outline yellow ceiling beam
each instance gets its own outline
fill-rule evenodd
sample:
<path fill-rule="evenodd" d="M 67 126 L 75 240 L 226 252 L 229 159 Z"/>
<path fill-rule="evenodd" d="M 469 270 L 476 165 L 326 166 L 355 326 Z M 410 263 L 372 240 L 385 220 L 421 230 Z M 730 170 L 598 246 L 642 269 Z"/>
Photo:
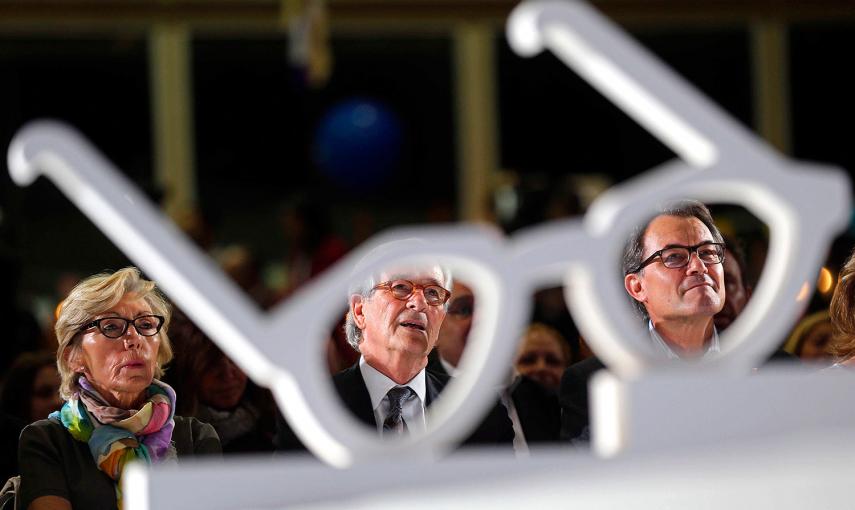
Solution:
<path fill-rule="evenodd" d="M 185 24 L 194 27 L 230 27 L 244 29 L 276 30 L 283 28 L 283 19 L 299 0 L 45 0 L 4 0 L 0 5 L 0 29 L 49 30 L 57 27 L 122 28 L 168 22 Z M 786 22 L 855 19 L 855 3 L 845 0 L 601 0 L 592 2 L 608 16 L 623 24 L 634 25 L 737 23 L 770 17 Z M 334 27 L 341 25 L 350 28 L 403 24 L 408 27 L 458 24 L 462 22 L 482 22 L 503 23 L 509 12 L 518 2 L 514 0 L 328 0 L 329 18 Z"/>

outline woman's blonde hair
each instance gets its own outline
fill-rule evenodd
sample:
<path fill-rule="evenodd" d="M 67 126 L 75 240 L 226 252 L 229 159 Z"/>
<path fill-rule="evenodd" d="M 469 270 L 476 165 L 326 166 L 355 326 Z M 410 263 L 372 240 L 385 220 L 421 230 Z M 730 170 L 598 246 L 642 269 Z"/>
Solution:
<path fill-rule="evenodd" d="M 831 354 L 841 360 L 855 355 L 855 307 L 855 258 L 855 252 L 848 258 L 841 271 L 840 276 L 831 301 L 829 313 L 832 326 L 832 342 L 829 350 Z"/>
<path fill-rule="evenodd" d="M 61 377 L 60 396 L 66 401 L 79 389 L 78 382 L 80 374 L 72 369 L 69 361 L 77 355 L 80 344 L 79 340 L 82 326 L 92 321 L 94 317 L 111 309 L 126 295 L 131 294 L 144 300 L 151 308 L 152 314 L 164 316 L 164 323 L 159 333 L 160 342 L 154 376 L 160 378 L 163 374 L 163 366 L 171 360 L 173 355 L 167 332 L 171 316 L 171 308 L 166 300 L 157 289 L 154 282 L 143 279 L 136 267 L 127 267 L 112 273 L 101 273 L 88 277 L 76 285 L 58 307 L 55 331 L 58 343 L 57 356 L 57 366 Z"/>

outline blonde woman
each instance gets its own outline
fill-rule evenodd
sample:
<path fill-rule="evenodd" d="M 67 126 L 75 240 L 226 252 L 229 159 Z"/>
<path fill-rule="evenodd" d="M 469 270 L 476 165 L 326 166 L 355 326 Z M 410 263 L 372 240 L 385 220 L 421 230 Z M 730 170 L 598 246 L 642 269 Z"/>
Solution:
<path fill-rule="evenodd" d="M 79 283 L 61 304 L 55 329 L 58 342 L 57 363 L 61 378 L 60 395 L 64 402 L 60 411 L 25 428 L 21 435 L 19 446 L 21 477 L 21 509 L 121 508 L 120 480 L 126 463 L 135 460 L 151 464 L 168 461 L 187 455 L 220 452 L 219 441 L 212 427 L 191 418 L 185 419 L 174 415 L 176 397 L 172 388 L 158 380 L 173 354 L 167 332 L 170 320 L 170 307 L 151 281 L 143 280 L 137 268 L 126 268 L 111 274 L 98 274 Z"/>
<path fill-rule="evenodd" d="M 839 281 L 835 289 L 831 302 L 829 314 L 832 326 L 832 339 L 829 351 L 837 360 L 836 366 L 855 366 L 855 307 L 855 258 L 855 251 L 847 260 L 841 271 Z"/>

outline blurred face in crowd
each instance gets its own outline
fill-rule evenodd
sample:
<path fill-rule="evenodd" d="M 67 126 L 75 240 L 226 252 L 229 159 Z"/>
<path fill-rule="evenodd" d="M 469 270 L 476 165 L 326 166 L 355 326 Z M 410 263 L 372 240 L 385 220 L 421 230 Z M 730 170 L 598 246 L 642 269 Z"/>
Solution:
<path fill-rule="evenodd" d="M 37 371 L 33 383 L 30 413 L 30 420 L 33 421 L 44 419 L 52 412 L 59 409 L 62 405 L 62 401 L 59 395 L 60 379 L 59 372 L 54 364 L 43 366 Z"/>
<path fill-rule="evenodd" d="M 815 360 L 829 357 L 828 347 L 832 339 L 832 323 L 828 320 L 817 322 L 806 334 L 798 354 L 800 359 L 807 360 Z"/>
<path fill-rule="evenodd" d="M 750 296 L 750 288 L 746 287 L 744 277 L 738 264 L 733 255 L 730 251 L 726 251 L 725 259 L 723 263 L 726 297 L 724 305 L 721 311 L 715 317 L 715 321 L 716 327 L 720 330 L 724 330 L 733 323 L 742 311 L 747 303 Z"/>
<path fill-rule="evenodd" d="M 145 391 L 152 382 L 155 372 L 160 341 L 159 333 L 152 336 L 143 336 L 131 323 L 119 338 L 109 338 L 97 327 L 92 327 L 84 331 L 79 341 L 79 349 L 72 355 L 71 366 L 83 373 L 95 389 L 112 405 L 129 410 L 145 396 Z M 132 294 L 127 294 L 113 307 L 92 319 L 117 317 L 131 320 L 152 314 L 151 308 L 146 301 Z"/>
<path fill-rule="evenodd" d="M 433 349 L 437 342 L 441 325 L 446 315 L 445 303 L 435 301 L 439 297 L 445 297 L 449 291 L 443 288 L 443 275 L 441 270 L 437 267 L 432 269 L 389 272 L 381 275 L 380 282 L 368 298 L 357 295 L 351 296 L 351 308 L 355 324 L 363 331 L 359 349 L 365 357 L 386 358 L 391 355 L 419 358 L 424 357 Z"/>
<path fill-rule="evenodd" d="M 687 266 L 680 268 L 667 268 L 660 259 L 656 259 L 640 271 L 626 276 L 625 281 L 627 290 L 633 298 L 643 303 L 654 325 L 661 321 L 676 321 L 704 317 L 712 317 L 722 309 L 725 299 L 725 292 L 722 263 L 705 265 L 695 253 L 691 253 Z M 709 230 L 698 218 L 661 215 L 652 220 L 645 231 L 644 240 L 643 261 L 656 252 L 670 246 L 693 246 L 715 242 Z"/>
<path fill-rule="evenodd" d="M 212 362 L 206 366 L 199 382 L 199 400 L 204 404 L 219 410 L 231 410 L 238 405 L 246 389 L 248 379 L 245 373 L 232 361 L 222 353 L 218 353 Z"/>
<path fill-rule="evenodd" d="M 471 290 L 465 285 L 455 281 L 453 286 L 451 298 L 448 305 L 447 313 L 440 330 L 437 348 L 442 359 L 454 366 L 457 367 L 466 344 L 469 332 L 471 328 L 474 305 L 474 297 Z"/>
<path fill-rule="evenodd" d="M 521 375 L 529 377 L 548 389 L 557 390 L 564 370 L 567 363 L 562 346 L 563 339 L 559 337 L 557 333 L 547 328 L 532 327 L 527 331 L 516 357 L 515 366 L 516 371 Z"/>

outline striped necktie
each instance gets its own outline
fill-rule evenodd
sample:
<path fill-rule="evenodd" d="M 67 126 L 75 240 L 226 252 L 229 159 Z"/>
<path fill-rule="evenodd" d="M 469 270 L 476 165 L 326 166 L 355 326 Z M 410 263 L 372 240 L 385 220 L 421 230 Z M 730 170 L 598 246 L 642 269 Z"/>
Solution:
<path fill-rule="evenodd" d="M 406 424 L 402 418 L 402 411 L 403 403 L 413 395 L 413 391 L 408 387 L 395 387 L 388 391 L 387 396 L 389 403 L 389 412 L 383 424 L 383 434 L 402 434 L 407 432 Z"/>

